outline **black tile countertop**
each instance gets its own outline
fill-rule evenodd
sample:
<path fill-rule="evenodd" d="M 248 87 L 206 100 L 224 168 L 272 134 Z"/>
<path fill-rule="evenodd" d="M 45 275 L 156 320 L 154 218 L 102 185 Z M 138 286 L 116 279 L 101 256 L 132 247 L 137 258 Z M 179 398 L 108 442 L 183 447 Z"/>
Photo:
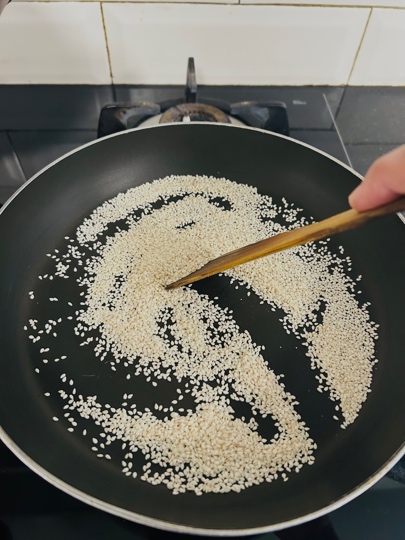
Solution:
<path fill-rule="evenodd" d="M 346 144 L 373 144 L 378 145 L 382 143 L 398 145 L 405 142 L 405 88 L 401 87 L 386 88 L 376 87 L 348 87 L 343 94 L 336 118 L 343 139 Z"/>
<path fill-rule="evenodd" d="M 183 87 L 127 86 L 27 86 L 0 86 L 0 204 L 4 203 L 14 191 L 39 170 L 64 154 L 96 138 L 98 119 L 101 107 L 107 103 L 115 101 L 139 101 L 160 102 L 183 97 Z M 266 101 L 284 101 L 288 109 L 292 137 L 324 151 L 363 174 L 374 160 L 384 153 L 405 142 L 405 88 L 321 87 L 235 87 L 199 87 L 199 97 L 202 102 L 207 97 L 233 103 L 247 100 Z M 31 472 L 0 442 L 0 540 L 11 538 L 15 540 L 87 540 L 91 538 L 124 540 L 150 538 L 187 538 L 182 536 L 156 532 L 125 521 L 90 507 L 64 494 Z M 340 540 L 403 540 L 405 536 L 405 486 L 389 478 L 385 477 L 365 493 L 328 516 Z M 260 540 L 276 540 L 275 534 L 260 535 Z"/>
<path fill-rule="evenodd" d="M 400 145 L 405 143 L 405 88 L 365 87 L 348 87 L 343 94 L 335 119 L 354 169 L 364 175 L 372 162 L 380 156 Z"/>
<path fill-rule="evenodd" d="M 56 159 L 84 144 L 96 139 L 96 131 L 90 130 L 62 130 L 58 131 L 52 130 L 46 130 L 42 131 L 12 131 L 8 132 L 8 136 L 11 143 L 17 156 L 23 171 L 27 179 Z"/>
<path fill-rule="evenodd" d="M 55 85 L 8 85 L 0 87 L 0 131 L 15 130 L 96 130 L 98 118 L 101 107 L 106 103 L 113 101 L 113 89 L 109 86 Z"/>
<path fill-rule="evenodd" d="M 0 203 L 2 203 L 10 197 L 18 187 L 24 183 L 26 178 L 20 164 L 11 142 L 8 132 L 0 132 Z"/>
<path fill-rule="evenodd" d="M 183 97 L 183 86 L 158 87 L 154 86 L 71 86 L 11 85 L 0 87 L 0 203 L 4 202 L 16 188 L 46 165 L 71 150 L 96 138 L 98 119 L 101 107 L 110 102 L 144 101 L 161 102 Z M 291 136 L 325 151 L 364 174 L 371 163 L 380 155 L 405 142 L 405 88 L 367 87 L 199 87 L 199 98 L 208 97 L 233 103 L 247 100 L 266 101 L 284 101 L 288 108 Z"/>

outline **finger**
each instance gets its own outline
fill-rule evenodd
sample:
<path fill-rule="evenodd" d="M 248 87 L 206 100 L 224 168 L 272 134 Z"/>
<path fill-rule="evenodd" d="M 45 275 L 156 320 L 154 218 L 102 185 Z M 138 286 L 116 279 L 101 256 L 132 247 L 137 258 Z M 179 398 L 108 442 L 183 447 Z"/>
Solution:
<path fill-rule="evenodd" d="M 366 174 L 364 180 L 352 193 L 349 197 L 349 205 L 359 211 L 364 211 L 376 207 L 394 200 L 405 193 L 405 144 L 380 158 L 372 165 Z"/>

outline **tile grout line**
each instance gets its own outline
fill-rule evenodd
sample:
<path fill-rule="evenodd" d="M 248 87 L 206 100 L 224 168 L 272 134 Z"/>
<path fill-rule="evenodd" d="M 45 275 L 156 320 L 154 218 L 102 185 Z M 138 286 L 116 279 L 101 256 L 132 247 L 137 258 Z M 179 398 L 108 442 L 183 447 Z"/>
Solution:
<path fill-rule="evenodd" d="M 341 98 L 335 113 L 334 118 L 336 119 L 338 116 L 342 106 L 343 101 L 345 97 L 346 92 L 348 87 L 347 83 L 344 87 Z"/>
<path fill-rule="evenodd" d="M 367 19 L 361 39 L 357 50 L 355 56 L 351 70 L 349 74 L 347 84 L 350 84 L 350 81 L 354 71 L 355 67 L 364 39 L 366 35 L 367 31 L 371 18 L 374 8 L 371 8 L 370 11 L 369 15 Z"/>
<path fill-rule="evenodd" d="M 255 2 L 254 0 L 246 2 L 245 0 L 239 0 L 240 5 L 253 6 L 267 6 L 290 7 L 299 7 L 306 8 L 317 7 L 328 8 L 363 9 L 376 9 L 399 10 L 405 10 L 405 6 L 394 6 L 375 4 L 376 5 L 352 4 L 344 4 L 336 3 L 332 4 L 318 3 L 314 0 L 312 4 L 303 4 L 298 2 L 292 3 L 286 3 L 282 0 L 270 3 L 263 1 Z M 201 0 L 190 2 L 186 0 L 173 0 L 172 2 L 168 1 L 167 3 L 172 4 L 176 3 L 199 4 L 217 5 L 218 3 L 223 4 L 223 2 L 212 2 L 208 3 Z M 124 3 L 155 3 L 155 0 L 120 0 Z M 118 0 L 104 0 L 109 3 L 114 3 Z"/>
<path fill-rule="evenodd" d="M 344 153 L 346 157 L 351 168 L 353 169 L 353 165 L 351 161 L 350 157 L 345 146 L 339 129 L 337 125 L 331 109 L 328 101 L 325 94 L 323 92 L 323 97 L 325 101 L 328 111 L 332 119 L 333 125 L 335 129 L 338 136 L 340 142 L 344 151 Z"/>
<path fill-rule="evenodd" d="M 106 50 L 108 61 L 109 66 L 110 78 L 111 85 L 113 89 L 113 93 L 114 101 L 116 101 L 115 96 L 115 90 L 114 86 L 113 77 L 112 65 L 109 47 L 105 20 L 102 2 L 99 3 L 100 9 L 102 21 L 103 29 L 105 40 Z"/>
<path fill-rule="evenodd" d="M 235 5 L 262 7 L 269 7 L 273 6 L 280 7 L 292 7 L 309 8 L 318 7 L 322 8 L 367 9 L 383 9 L 405 11 L 405 6 L 394 6 L 375 4 L 376 5 L 352 4 L 339 4 L 341 3 L 331 4 L 317 3 L 316 0 L 311 4 L 291 3 L 286 3 L 282 0 L 275 2 L 268 3 L 265 1 L 259 1 L 231 0 L 227 2 L 226 0 L 211 1 L 197 0 L 190 1 L 186 0 L 164 0 L 159 4 L 169 5 L 200 5 L 215 6 L 219 5 L 226 6 L 237 6 Z M 160 0 L 103 0 L 102 4 L 130 5 L 139 4 L 158 5 Z M 18 0 L 19 3 L 59 3 L 67 0 Z M 85 3 L 92 4 L 95 0 L 69 0 L 73 3 Z"/>
<path fill-rule="evenodd" d="M 381 9 L 405 11 L 405 6 L 394 6 L 379 4 L 369 5 L 361 4 L 347 4 L 337 3 L 331 4 L 319 3 L 315 0 L 309 4 L 302 4 L 297 0 L 293 3 L 286 3 L 281 0 L 275 2 L 270 0 L 268 2 L 260 0 L 256 2 L 253 0 L 246 2 L 246 0 L 231 0 L 227 2 L 226 0 L 211 1 L 197 0 L 190 1 L 186 0 L 162 0 L 163 5 L 198 5 L 217 6 L 215 5 L 229 6 L 244 5 L 242 6 L 268 7 L 272 6 L 281 7 L 295 7 L 308 8 L 319 7 L 323 8 L 366 9 Z M 158 5 L 160 0 L 102 0 L 101 4 L 117 4 L 122 5 L 141 4 Z M 16 0 L 20 3 L 53 4 L 64 2 L 67 0 Z M 70 3 L 84 3 L 90 4 L 97 3 L 93 0 L 70 0 Z"/>

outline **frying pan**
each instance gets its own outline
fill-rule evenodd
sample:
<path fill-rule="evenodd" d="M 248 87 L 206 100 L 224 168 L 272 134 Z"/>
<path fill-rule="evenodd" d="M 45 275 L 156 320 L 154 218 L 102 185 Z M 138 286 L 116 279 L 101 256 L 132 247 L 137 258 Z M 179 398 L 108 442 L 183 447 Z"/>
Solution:
<path fill-rule="evenodd" d="M 361 300 L 370 301 L 370 316 L 379 326 L 372 390 L 356 421 L 344 431 L 332 419 L 334 405 L 319 391 L 304 351 L 279 325 L 280 313 L 269 311 L 252 295 L 242 301 L 225 276 L 214 276 L 195 285 L 197 290 L 210 296 L 218 296 L 222 305 L 230 307 L 239 326 L 248 329 L 255 343 L 266 345 L 265 359 L 271 359 L 272 370 L 285 373 L 285 386 L 301 403 L 297 408 L 318 445 L 315 464 L 291 475 L 288 482 L 277 480 L 249 488 L 239 493 L 197 495 L 190 493 L 174 496 L 165 486 L 155 486 L 123 475 L 118 462 L 97 459 L 82 431 L 82 424 L 71 434 L 63 422 L 52 422 L 52 417 L 60 413 L 61 404 L 56 390 L 60 374 L 68 370 L 78 383 L 78 392 L 114 402 L 131 389 L 139 403 L 148 403 L 150 389 L 140 381 L 119 376 L 79 347 L 68 324 L 59 328 L 55 347 L 68 352 L 69 364 L 57 363 L 41 377 L 34 370 L 41 362 L 37 348 L 27 338 L 22 326 L 36 313 L 49 320 L 53 309 L 46 297 L 79 297 L 75 280 L 54 280 L 50 286 L 38 281 L 38 275 L 45 273 L 50 260 L 44 255 L 56 249 L 65 236 L 72 236 L 78 225 L 101 203 L 125 190 L 167 175 L 212 175 L 255 186 L 260 193 L 270 195 L 277 202 L 284 198 L 304 209 L 305 215 L 320 220 L 347 209 L 347 197 L 360 178 L 343 164 L 306 145 L 281 136 L 253 129 L 215 124 L 173 124 L 125 132 L 91 143 L 60 159 L 36 175 L 3 208 L 0 215 L 1 278 L 0 285 L 1 350 L 0 377 L 0 437 L 21 460 L 49 482 L 77 498 L 119 516 L 157 528 L 208 535 L 244 535 L 280 529 L 311 520 L 341 506 L 370 487 L 399 460 L 405 449 L 405 335 L 404 331 L 405 277 L 404 225 L 396 215 L 335 237 L 330 246 L 342 245 L 353 262 L 354 273 L 363 275 Z M 29 299 L 28 292 L 35 289 L 35 302 Z"/>

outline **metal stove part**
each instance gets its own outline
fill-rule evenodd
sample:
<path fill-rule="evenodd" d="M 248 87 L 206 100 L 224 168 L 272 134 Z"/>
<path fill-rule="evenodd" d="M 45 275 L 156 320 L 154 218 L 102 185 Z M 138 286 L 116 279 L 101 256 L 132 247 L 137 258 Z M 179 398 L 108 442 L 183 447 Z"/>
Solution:
<path fill-rule="evenodd" d="M 287 108 L 283 102 L 268 102 L 264 103 L 252 101 L 247 101 L 230 105 L 230 113 L 231 115 L 240 119 L 247 125 L 263 129 L 284 135 L 289 135 L 289 126 Z"/>
<path fill-rule="evenodd" d="M 185 97 L 186 103 L 197 103 L 197 90 L 198 90 L 196 78 L 194 58 L 189 58 L 188 61 Z"/>
<path fill-rule="evenodd" d="M 100 114 L 98 128 L 98 138 L 136 127 L 148 118 L 152 118 L 161 113 L 160 105 L 148 102 L 134 102 L 132 103 L 126 103 L 108 104 L 103 107 Z"/>
<path fill-rule="evenodd" d="M 229 123 L 241 125 L 246 125 L 289 136 L 289 123 L 286 105 L 280 101 L 262 103 L 255 101 L 247 101 L 231 104 L 211 99 L 204 99 L 204 104 L 198 102 L 198 88 L 196 78 L 194 58 L 188 58 L 187 79 L 184 99 L 179 99 L 159 104 L 146 102 L 124 103 L 109 104 L 103 107 L 100 114 L 98 130 L 98 138 L 128 129 L 161 123 L 184 121 L 197 122 L 203 121 Z"/>
<path fill-rule="evenodd" d="M 226 123 L 230 123 L 229 116 L 219 109 L 210 105 L 207 105 L 199 103 L 184 103 L 171 108 L 164 112 L 161 117 L 159 123 L 187 122 L 207 122 Z"/>
<path fill-rule="evenodd" d="M 147 127 L 160 124 L 161 122 L 160 121 L 163 115 L 164 114 L 159 114 L 159 115 L 147 118 L 138 126 L 140 128 Z M 244 126 L 248 125 L 237 118 L 236 118 L 230 115 L 228 115 L 230 123 L 234 125 Z"/>

